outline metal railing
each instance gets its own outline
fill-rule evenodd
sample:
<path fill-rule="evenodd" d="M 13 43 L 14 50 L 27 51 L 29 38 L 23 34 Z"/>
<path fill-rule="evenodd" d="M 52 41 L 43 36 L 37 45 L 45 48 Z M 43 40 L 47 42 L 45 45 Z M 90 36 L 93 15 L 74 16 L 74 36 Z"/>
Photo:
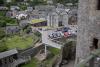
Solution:
<path fill-rule="evenodd" d="M 98 57 L 100 58 L 99 56 L 100 56 L 100 49 L 98 49 L 92 52 L 91 53 L 87 58 L 80 62 L 75 67 L 100 67 L 100 59 L 99 59 L 99 61 L 97 61 L 97 63 L 96 63 L 96 59 Z M 99 65 L 99 66 L 96 66 Z M 96 64 L 98 64 L 96 65 Z"/>

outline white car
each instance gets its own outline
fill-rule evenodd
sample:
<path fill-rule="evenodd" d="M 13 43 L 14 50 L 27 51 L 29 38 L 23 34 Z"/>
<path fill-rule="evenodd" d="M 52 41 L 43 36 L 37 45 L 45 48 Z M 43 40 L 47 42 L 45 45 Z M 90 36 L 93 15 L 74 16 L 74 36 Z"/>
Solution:
<path fill-rule="evenodd" d="M 60 38 L 65 35 L 61 32 L 54 32 L 48 35 L 48 37 L 52 39 L 55 38 Z"/>
<path fill-rule="evenodd" d="M 77 35 L 77 31 L 75 30 L 68 30 L 68 33 L 71 35 Z"/>

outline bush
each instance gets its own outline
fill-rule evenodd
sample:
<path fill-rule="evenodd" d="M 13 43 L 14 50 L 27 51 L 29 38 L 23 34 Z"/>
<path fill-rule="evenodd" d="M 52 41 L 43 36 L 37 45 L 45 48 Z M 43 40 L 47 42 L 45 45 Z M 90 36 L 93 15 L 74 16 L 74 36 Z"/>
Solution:
<path fill-rule="evenodd" d="M 35 31 L 34 34 L 39 37 L 41 37 L 41 33 L 37 31 Z"/>
<path fill-rule="evenodd" d="M 4 20 L 0 20 L 0 27 L 5 27 L 6 26 L 6 22 Z"/>
<path fill-rule="evenodd" d="M 7 48 L 5 40 L 0 40 L 0 52 L 6 51 L 8 48 Z"/>
<path fill-rule="evenodd" d="M 7 11 L 0 11 L 0 16 L 5 16 Z"/>
<path fill-rule="evenodd" d="M 2 29 L 0 29 L 0 40 L 6 36 L 4 35 L 6 35 L 4 30 Z"/>
<path fill-rule="evenodd" d="M 4 27 L 8 24 L 17 24 L 17 20 L 16 19 L 8 18 L 10 17 L 0 16 L 0 27 Z"/>

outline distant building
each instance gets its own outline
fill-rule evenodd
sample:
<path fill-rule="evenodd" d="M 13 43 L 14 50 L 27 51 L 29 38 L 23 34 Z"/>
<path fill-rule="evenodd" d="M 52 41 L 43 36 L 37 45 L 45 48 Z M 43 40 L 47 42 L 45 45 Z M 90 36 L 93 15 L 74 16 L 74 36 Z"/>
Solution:
<path fill-rule="evenodd" d="M 14 10 L 12 11 L 8 11 L 6 14 L 7 17 L 15 18 L 18 13 L 18 11 Z"/>
<path fill-rule="evenodd" d="M 55 10 L 55 6 L 49 5 L 37 5 L 39 6 L 35 6 L 35 10 L 42 11 L 49 11 L 47 12 L 54 11 Z"/>
<path fill-rule="evenodd" d="M 10 10 L 19 10 L 21 9 L 17 6 L 12 6 L 11 5 Z"/>
<path fill-rule="evenodd" d="M 33 7 L 27 7 L 27 11 L 33 11 Z"/>
<path fill-rule="evenodd" d="M 12 25 L 14 26 L 11 25 L 10 26 L 6 26 L 6 33 L 7 35 L 18 34 L 20 32 L 20 28 L 19 27 L 15 25 L 16 26 Z"/>
<path fill-rule="evenodd" d="M 63 26 L 67 27 L 69 24 L 76 25 L 77 21 L 77 9 L 72 9 L 74 10 L 70 9 L 72 10 L 68 9 L 65 9 L 67 8 L 63 5 L 58 3 L 57 6 L 56 8 L 56 6 L 48 5 L 41 5 L 35 6 L 35 10 L 32 11 L 33 18 L 40 19 L 41 18 L 47 20 L 47 26 L 52 27 L 58 27 Z"/>
<path fill-rule="evenodd" d="M 6 2 L 12 2 L 12 0 L 6 0 Z"/>
<path fill-rule="evenodd" d="M 47 0 L 47 4 L 53 4 L 53 0 Z"/>
<path fill-rule="evenodd" d="M 59 19 L 58 21 L 59 17 L 58 14 L 55 12 L 51 12 L 50 14 L 49 12 L 47 19 L 47 23 L 49 27 L 58 27 L 58 25 L 59 21 L 58 23 Z"/>
<path fill-rule="evenodd" d="M 78 13 L 78 9 L 75 8 L 71 9 L 68 13 L 68 15 L 69 19 L 68 24 L 73 25 L 77 25 L 77 19 L 78 15 L 77 17 Z"/>
<path fill-rule="evenodd" d="M 2 6 L 0 6 L 0 11 L 8 11 L 8 7 Z"/>
<path fill-rule="evenodd" d="M 62 4 L 58 3 L 57 6 L 57 8 L 62 8 L 63 10 L 65 6 Z"/>
<path fill-rule="evenodd" d="M 52 12 L 48 14 L 47 20 L 48 22 L 48 26 L 52 27 L 56 27 L 65 26 L 65 27 L 68 26 L 68 15 L 66 11 L 60 12 L 61 11 L 58 12 L 54 11 L 56 12 Z"/>

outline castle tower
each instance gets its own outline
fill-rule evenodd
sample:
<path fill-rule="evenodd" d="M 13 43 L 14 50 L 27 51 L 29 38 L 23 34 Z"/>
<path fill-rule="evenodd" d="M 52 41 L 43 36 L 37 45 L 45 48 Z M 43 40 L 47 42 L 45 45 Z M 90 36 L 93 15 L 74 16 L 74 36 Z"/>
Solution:
<path fill-rule="evenodd" d="M 76 54 L 76 63 L 77 63 L 84 59 L 90 54 L 91 50 L 90 51 L 90 46 L 92 46 L 96 49 L 100 49 L 100 0 L 79 0 L 79 4 L 78 19 L 78 34 L 77 39 Z"/>

